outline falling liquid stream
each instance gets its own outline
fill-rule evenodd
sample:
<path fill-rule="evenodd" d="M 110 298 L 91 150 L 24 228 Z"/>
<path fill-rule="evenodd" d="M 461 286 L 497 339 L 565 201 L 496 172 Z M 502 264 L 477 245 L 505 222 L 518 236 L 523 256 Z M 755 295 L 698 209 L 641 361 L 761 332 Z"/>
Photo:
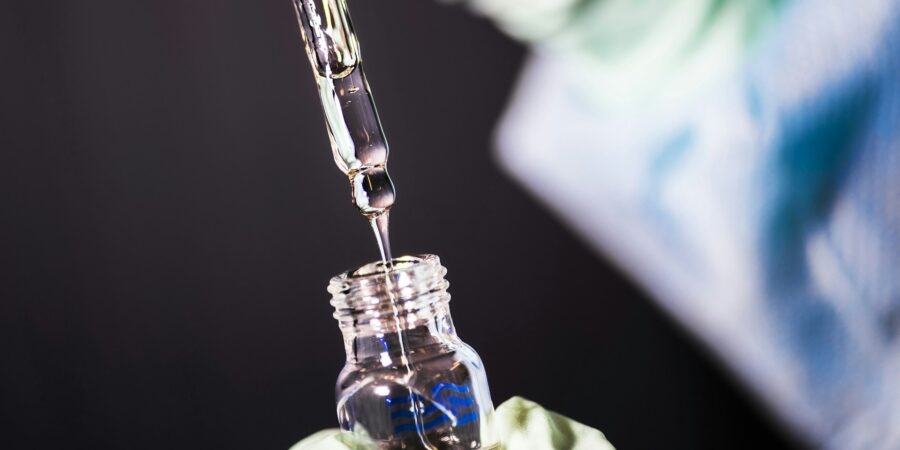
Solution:
<path fill-rule="evenodd" d="M 390 271 L 393 267 L 389 236 L 389 212 L 386 212 L 378 216 L 371 218 L 370 221 L 379 249 L 380 254 L 383 264 L 385 265 L 386 271 Z"/>

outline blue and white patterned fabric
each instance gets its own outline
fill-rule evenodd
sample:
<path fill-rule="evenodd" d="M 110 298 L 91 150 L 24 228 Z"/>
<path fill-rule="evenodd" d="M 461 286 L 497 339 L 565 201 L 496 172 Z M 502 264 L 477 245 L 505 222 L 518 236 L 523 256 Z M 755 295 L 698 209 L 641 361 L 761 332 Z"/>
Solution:
<path fill-rule="evenodd" d="M 497 141 L 500 163 L 590 244 L 625 268 L 666 310 L 688 327 L 797 434 L 817 447 L 832 449 L 900 449 L 900 0 L 715 1 L 711 0 L 471 0 L 472 7 L 496 19 L 504 30 L 534 43 L 534 50 L 499 129 Z"/>

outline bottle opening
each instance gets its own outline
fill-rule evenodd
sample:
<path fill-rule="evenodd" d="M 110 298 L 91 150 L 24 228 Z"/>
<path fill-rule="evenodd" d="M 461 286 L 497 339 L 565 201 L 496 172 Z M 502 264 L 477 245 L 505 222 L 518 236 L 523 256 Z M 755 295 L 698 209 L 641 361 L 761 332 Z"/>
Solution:
<path fill-rule="evenodd" d="M 350 278 L 366 277 L 372 275 L 383 275 L 390 272 L 403 271 L 425 262 L 424 258 L 413 256 L 404 256 L 392 259 L 390 263 L 386 263 L 383 261 L 379 261 L 362 266 L 351 272 L 350 273 Z"/>
<path fill-rule="evenodd" d="M 359 286 L 377 284 L 389 284 L 394 283 L 407 284 L 412 281 L 423 281 L 436 275 L 443 277 L 447 270 L 441 265 L 439 256 L 426 254 L 424 255 L 407 255 L 393 258 L 387 262 L 383 261 L 372 262 L 354 269 L 349 270 L 335 276 L 330 281 L 328 291 L 333 294 L 338 293 L 353 285 Z"/>
<path fill-rule="evenodd" d="M 447 271 L 440 263 L 439 257 L 433 255 L 399 256 L 388 263 L 380 261 L 370 263 L 355 269 L 344 272 L 332 278 L 327 290 L 332 296 L 331 303 L 335 308 L 335 317 L 341 322 L 350 325 L 359 325 L 373 318 L 380 321 L 399 314 L 416 313 L 420 312 L 425 316 L 427 311 L 433 309 L 436 302 L 446 303 L 450 299 L 447 290 L 449 283 L 443 278 Z M 401 325 L 405 325 L 405 315 L 403 320 Z"/>

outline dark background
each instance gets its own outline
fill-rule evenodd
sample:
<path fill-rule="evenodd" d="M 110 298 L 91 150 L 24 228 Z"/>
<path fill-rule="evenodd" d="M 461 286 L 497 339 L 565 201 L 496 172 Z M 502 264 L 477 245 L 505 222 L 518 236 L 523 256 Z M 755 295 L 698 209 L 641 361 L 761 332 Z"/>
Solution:
<path fill-rule="evenodd" d="M 316 94 L 289 0 L 123 1 L 119 0 L 23 1 L 0 2 L 0 183 L 0 444 L 1 448 L 180 449 L 284 449 L 315 430 L 335 425 L 333 383 L 342 364 L 343 350 L 324 288 L 330 275 L 377 257 L 372 236 L 350 203 L 347 184 L 333 165 Z M 479 351 L 488 368 L 495 404 L 517 393 L 600 429 L 621 449 L 778 449 L 789 443 L 728 377 L 630 282 L 587 249 L 496 169 L 490 154 L 490 136 L 524 57 L 524 49 L 466 11 L 423 0 L 354 1 L 354 20 L 362 40 L 367 70 L 392 147 L 391 170 L 400 191 L 391 226 L 395 253 L 437 253 L 450 269 L 453 313 L 461 336 Z"/>

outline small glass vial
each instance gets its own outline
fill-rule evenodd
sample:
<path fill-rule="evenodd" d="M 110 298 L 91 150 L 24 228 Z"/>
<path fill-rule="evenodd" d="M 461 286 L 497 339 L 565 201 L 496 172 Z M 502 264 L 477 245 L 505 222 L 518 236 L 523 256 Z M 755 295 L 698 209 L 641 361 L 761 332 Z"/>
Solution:
<path fill-rule="evenodd" d="M 477 353 L 457 337 L 449 311 L 448 283 L 444 278 L 446 271 L 437 256 L 424 255 L 419 257 L 403 257 L 392 260 L 393 267 L 386 271 L 384 262 L 373 263 L 333 277 L 328 288 L 344 340 L 347 359 L 337 381 L 337 411 L 341 428 L 378 449 L 497 449 L 497 441 L 491 433 L 493 410 L 484 367 Z"/>

